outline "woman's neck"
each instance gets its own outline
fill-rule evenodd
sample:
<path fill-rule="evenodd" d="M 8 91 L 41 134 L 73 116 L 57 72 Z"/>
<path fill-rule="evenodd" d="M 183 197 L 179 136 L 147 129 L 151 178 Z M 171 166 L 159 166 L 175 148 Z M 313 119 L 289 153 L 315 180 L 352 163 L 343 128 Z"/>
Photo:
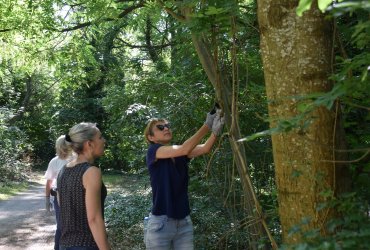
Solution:
<path fill-rule="evenodd" d="M 77 164 L 85 162 L 87 162 L 91 164 L 95 163 L 94 162 L 94 159 L 90 157 L 86 157 L 85 155 L 78 155 L 75 161 L 76 163 Z"/>

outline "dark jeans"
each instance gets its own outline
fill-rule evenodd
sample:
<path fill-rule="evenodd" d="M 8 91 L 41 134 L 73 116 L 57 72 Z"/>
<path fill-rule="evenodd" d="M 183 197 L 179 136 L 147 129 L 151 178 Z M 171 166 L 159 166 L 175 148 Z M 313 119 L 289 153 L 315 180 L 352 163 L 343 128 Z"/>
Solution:
<path fill-rule="evenodd" d="M 60 208 L 57 201 L 57 197 L 55 195 L 54 197 L 54 202 L 53 202 L 56 218 L 56 230 L 54 240 L 55 244 L 54 245 L 54 249 L 56 250 L 60 250 L 59 246 L 59 242 L 61 235 L 61 231 L 60 214 Z"/>

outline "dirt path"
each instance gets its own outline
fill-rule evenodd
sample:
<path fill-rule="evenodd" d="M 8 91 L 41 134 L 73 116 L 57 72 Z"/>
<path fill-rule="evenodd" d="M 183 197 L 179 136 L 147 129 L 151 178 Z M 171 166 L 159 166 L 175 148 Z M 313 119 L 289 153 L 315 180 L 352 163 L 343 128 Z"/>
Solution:
<path fill-rule="evenodd" d="M 45 209 L 44 194 L 44 181 L 40 173 L 32 181 L 29 189 L 5 201 L 0 201 L 0 250 L 52 250 L 54 245 L 55 217 L 54 213 L 47 213 Z"/>

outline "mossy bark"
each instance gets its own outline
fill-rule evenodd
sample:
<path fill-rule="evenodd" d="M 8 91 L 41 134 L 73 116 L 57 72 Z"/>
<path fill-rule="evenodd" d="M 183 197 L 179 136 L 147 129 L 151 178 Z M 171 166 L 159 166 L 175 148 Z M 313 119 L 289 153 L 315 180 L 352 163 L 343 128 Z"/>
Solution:
<path fill-rule="evenodd" d="M 333 36 L 332 23 L 326 19 L 322 12 L 315 5 L 300 18 L 296 14 L 297 1 L 258 0 L 258 18 L 260 30 L 260 46 L 262 55 L 266 88 L 269 103 L 268 108 L 271 128 L 276 127 L 279 121 L 292 118 L 298 115 L 299 97 L 309 94 L 329 91 L 333 85 L 328 78 L 332 72 L 333 62 Z M 343 142 L 343 130 L 339 128 L 339 111 L 334 108 L 330 110 L 324 107 L 318 107 L 309 114 L 309 126 L 305 129 L 294 129 L 286 133 L 281 133 L 272 135 L 276 182 L 278 190 L 279 214 L 283 232 L 283 242 L 288 243 L 299 243 L 305 230 L 320 229 L 322 234 L 326 234 L 325 223 L 336 214 L 332 209 L 319 209 L 322 203 L 333 195 L 324 196 L 323 192 L 334 195 L 338 186 L 347 181 L 338 178 L 338 172 L 346 170 L 336 164 L 337 157 L 335 151 Z M 289 235 L 289 230 L 298 225 L 302 225 L 301 229 L 296 233 Z"/>

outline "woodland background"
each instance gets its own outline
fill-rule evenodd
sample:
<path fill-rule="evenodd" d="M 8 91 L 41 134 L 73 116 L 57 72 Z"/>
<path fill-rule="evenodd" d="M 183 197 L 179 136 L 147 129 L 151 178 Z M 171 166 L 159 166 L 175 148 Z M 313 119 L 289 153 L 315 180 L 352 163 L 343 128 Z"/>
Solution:
<path fill-rule="evenodd" d="M 97 162 L 106 175 L 132 176 L 141 188 L 125 194 L 117 190 L 110 194 L 106 209 L 107 227 L 115 249 L 143 249 L 142 234 L 142 220 L 150 208 L 150 192 L 145 161 L 146 145 L 142 134 L 147 121 L 153 117 L 165 117 L 171 122 L 176 142 L 181 143 L 199 128 L 216 100 L 222 106 L 226 117 L 224 132 L 211 155 L 191 161 L 190 194 L 196 249 L 368 249 L 370 234 L 369 212 L 370 180 L 369 146 L 370 142 L 369 109 L 370 26 L 368 1 L 294 1 L 272 0 L 208 1 L 186 0 L 182 1 L 140 0 L 1 0 L 0 8 L 0 186 L 8 186 L 26 179 L 31 170 L 45 170 L 49 161 L 54 155 L 54 140 L 76 123 L 86 121 L 97 122 L 107 141 L 106 154 Z"/>

